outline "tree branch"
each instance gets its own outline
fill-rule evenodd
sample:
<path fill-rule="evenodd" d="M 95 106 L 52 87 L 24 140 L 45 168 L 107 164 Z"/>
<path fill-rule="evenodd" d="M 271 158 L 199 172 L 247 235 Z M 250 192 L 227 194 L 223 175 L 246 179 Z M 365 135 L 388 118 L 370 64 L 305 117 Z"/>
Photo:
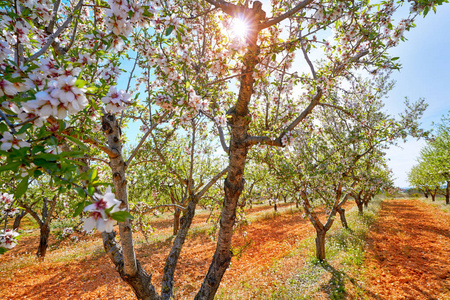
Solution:
<path fill-rule="evenodd" d="M 129 157 L 126 162 L 126 169 L 128 166 L 136 155 L 139 150 L 145 141 L 148 136 L 152 131 L 159 123 L 156 123 L 151 126 L 141 139 L 139 143 L 133 151 L 131 155 Z M 169 113 L 167 110 L 162 116 L 161 118 L 163 118 Z"/>
<path fill-rule="evenodd" d="M 196 197 L 198 197 L 200 199 L 212 185 L 214 185 L 222 176 L 228 172 L 228 168 L 230 167 L 227 167 L 211 179 L 211 181 L 204 187 L 203 188 L 199 193 L 197 193 Z"/>
<path fill-rule="evenodd" d="M 313 98 L 307 108 L 279 135 L 279 137 L 273 140 L 266 136 L 249 136 L 244 142 L 249 146 L 257 144 L 263 144 L 267 145 L 283 147 L 281 140 L 284 135 L 288 132 L 293 130 L 299 123 L 309 115 L 316 105 L 318 105 L 322 95 L 322 91 L 319 87 L 317 94 Z"/>
<path fill-rule="evenodd" d="M 259 30 L 261 30 L 269 27 L 281 22 L 282 21 L 290 17 L 299 11 L 303 9 L 309 4 L 314 1 L 312 0 L 305 0 L 296 5 L 294 8 L 287 12 L 282 15 L 270 20 L 268 20 L 259 25 Z"/>
<path fill-rule="evenodd" d="M 73 10 L 73 12 L 62 25 L 62 26 L 57 29 L 56 32 L 51 35 L 48 39 L 46 43 L 41 50 L 40 50 L 34 54 L 26 60 L 24 61 L 27 62 L 32 61 L 36 59 L 45 53 L 55 40 L 61 33 L 61 32 L 67 28 L 72 21 L 74 14 L 81 8 L 83 1 L 84 0 L 79 0 L 79 1 Z"/>

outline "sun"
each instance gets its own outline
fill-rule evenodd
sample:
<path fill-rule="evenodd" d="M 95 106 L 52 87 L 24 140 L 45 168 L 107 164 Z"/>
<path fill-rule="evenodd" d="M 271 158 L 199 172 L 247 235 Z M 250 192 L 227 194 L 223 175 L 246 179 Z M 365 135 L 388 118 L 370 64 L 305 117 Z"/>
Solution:
<path fill-rule="evenodd" d="M 235 18 L 232 23 L 232 24 L 231 28 L 233 33 L 237 38 L 244 39 L 246 38 L 248 33 L 249 27 L 248 23 L 244 20 L 240 18 Z"/>

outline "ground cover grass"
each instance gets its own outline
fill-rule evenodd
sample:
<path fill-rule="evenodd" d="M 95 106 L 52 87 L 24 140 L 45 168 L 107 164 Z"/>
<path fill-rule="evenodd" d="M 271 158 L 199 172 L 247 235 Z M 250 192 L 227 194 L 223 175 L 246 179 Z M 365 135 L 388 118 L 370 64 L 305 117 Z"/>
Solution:
<path fill-rule="evenodd" d="M 443 211 L 447 213 L 450 213 L 450 205 L 447 205 L 445 202 L 445 198 L 441 197 L 436 197 L 436 200 L 434 201 L 431 200 L 431 197 L 427 198 L 423 197 L 419 198 L 414 198 L 417 199 L 418 199 L 425 203 L 430 205 Z"/>

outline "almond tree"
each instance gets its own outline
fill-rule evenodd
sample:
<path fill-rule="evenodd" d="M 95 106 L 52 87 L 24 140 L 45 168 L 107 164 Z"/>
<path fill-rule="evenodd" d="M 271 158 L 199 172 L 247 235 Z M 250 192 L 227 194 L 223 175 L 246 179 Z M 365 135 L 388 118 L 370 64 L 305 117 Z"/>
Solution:
<path fill-rule="evenodd" d="M 358 208 L 359 215 L 363 215 L 364 207 L 367 207 L 372 198 L 381 192 L 386 192 L 393 188 L 392 175 L 391 171 L 388 167 L 384 153 L 373 153 L 364 158 L 361 164 L 359 170 L 357 170 L 355 175 L 360 179 L 351 196 L 353 197 Z"/>
<path fill-rule="evenodd" d="M 381 100 L 392 87 L 391 83 L 384 78 L 378 78 L 374 81 L 360 80 L 350 89 L 344 92 L 331 94 L 332 102 L 313 112 L 308 120 L 298 127 L 298 137 L 283 151 L 262 158 L 276 171 L 280 181 L 292 186 L 293 194 L 300 198 L 306 214 L 316 230 L 316 257 L 321 261 L 325 259 L 325 235 L 334 222 L 336 214 L 340 212 L 344 227 L 346 223 L 342 207 L 350 197 L 362 186 L 365 192 L 364 197 L 367 202 L 380 187 L 379 176 L 376 175 L 379 168 L 383 174 L 388 171 L 383 163 L 381 150 L 393 143 L 399 138 L 405 138 L 407 134 L 420 135 L 421 131 L 418 127 L 418 120 L 426 106 L 422 101 L 410 106 L 412 110 L 407 109 L 407 113 L 397 120 L 382 112 L 383 105 Z M 326 207 L 327 213 L 327 219 L 323 224 L 314 208 L 318 206 Z M 342 105 L 344 101 L 351 102 L 355 109 L 344 109 Z"/>
<path fill-rule="evenodd" d="M 191 121 L 192 126 L 187 131 L 174 129 L 168 132 L 156 130 L 150 134 L 151 138 L 143 146 L 138 153 L 136 161 L 130 165 L 130 196 L 142 215 L 156 209 L 170 207 L 174 209 L 174 222 L 173 231 L 176 236 L 180 226 L 180 217 L 185 213 L 189 200 L 189 195 L 197 192 L 205 186 L 213 176 L 221 172 L 220 168 L 224 169 L 222 158 L 213 156 L 217 145 L 213 144 L 209 132 L 206 128 L 205 120 L 197 119 Z M 211 200 L 206 194 L 201 198 Z M 210 189 L 215 185 L 209 185 Z"/>
<path fill-rule="evenodd" d="M 448 116 L 442 118 L 440 123 L 436 127 L 436 132 L 432 138 L 428 140 L 427 145 L 421 149 L 419 160 L 429 168 L 440 180 L 445 186 L 442 193 L 445 197 L 446 204 L 450 204 L 450 170 L 449 159 L 450 153 L 449 149 L 450 133 L 450 125 Z"/>

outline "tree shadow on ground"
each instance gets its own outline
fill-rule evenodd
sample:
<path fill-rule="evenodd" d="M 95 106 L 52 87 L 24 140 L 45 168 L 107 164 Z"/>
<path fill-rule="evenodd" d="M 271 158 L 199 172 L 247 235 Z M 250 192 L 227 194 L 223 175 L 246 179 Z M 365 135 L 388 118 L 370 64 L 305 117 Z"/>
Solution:
<path fill-rule="evenodd" d="M 360 291 L 364 292 L 365 295 L 370 296 L 370 299 L 382 300 L 383 298 L 366 289 L 358 283 L 358 281 L 344 272 L 336 269 L 326 261 L 320 263 L 324 270 L 325 270 L 331 274 L 331 277 L 327 284 L 322 287 L 322 290 L 328 294 L 329 299 L 339 300 L 342 299 L 347 299 L 348 294 L 345 288 L 345 284 L 347 280 L 352 284 Z"/>

